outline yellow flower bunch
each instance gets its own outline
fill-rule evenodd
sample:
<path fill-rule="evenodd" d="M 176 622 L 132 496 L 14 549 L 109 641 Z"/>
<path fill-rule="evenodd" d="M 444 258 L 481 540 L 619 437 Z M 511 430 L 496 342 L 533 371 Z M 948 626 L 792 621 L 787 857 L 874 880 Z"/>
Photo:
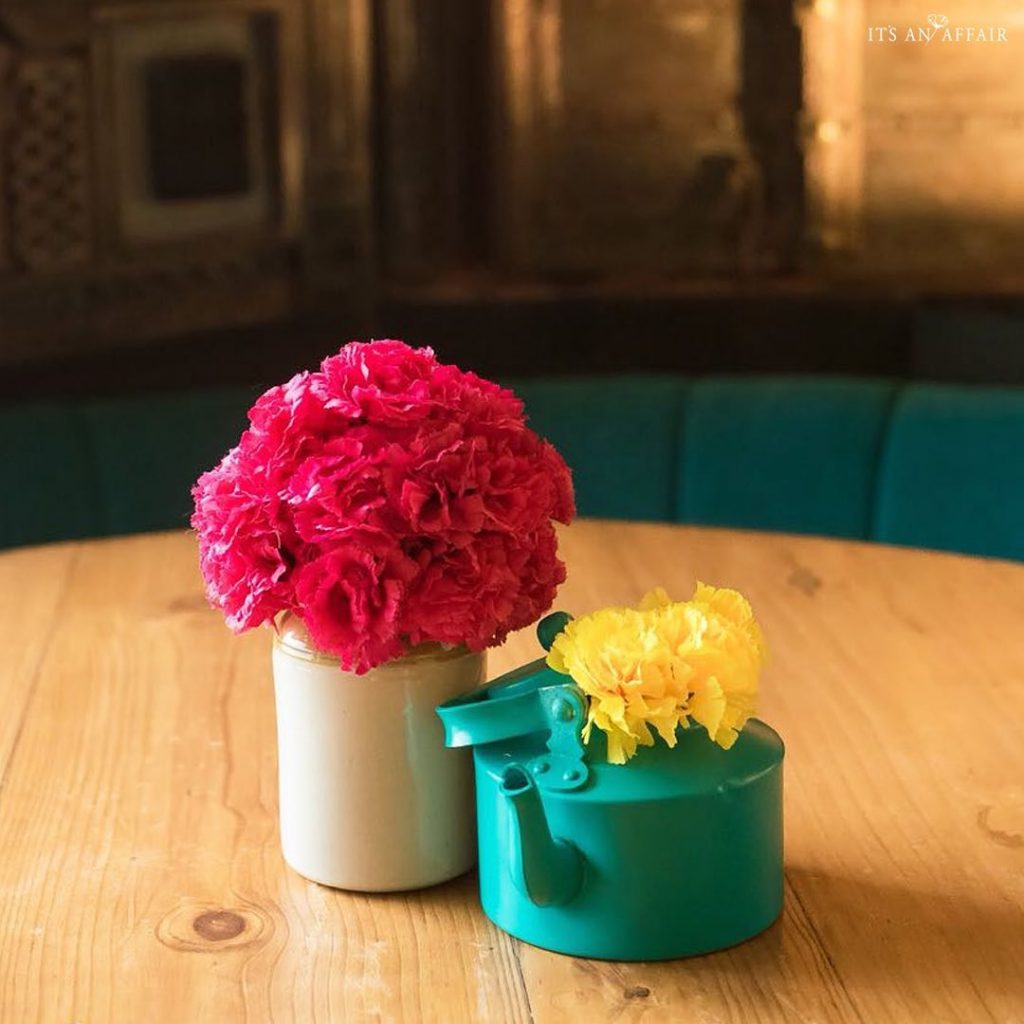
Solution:
<path fill-rule="evenodd" d="M 571 621 L 553 643 L 546 660 L 553 670 L 570 676 L 589 697 L 589 712 L 582 739 L 588 743 L 593 725 L 607 733 L 608 761 L 620 765 L 633 756 L 638 745 L 653 746 L 652 727 L 671 748 L 676 742 L 676 729 L 689 726 L 691 718 L 705 727 L 710 738 L 727 750 L 756 709 L 759 671 L 766 655 L 762 635 L 748 601 L 738 592 L 698 583 L 692 600 L 674 603 L 660 587 L 644 597 L 638 607 L 611 607 Z"/>

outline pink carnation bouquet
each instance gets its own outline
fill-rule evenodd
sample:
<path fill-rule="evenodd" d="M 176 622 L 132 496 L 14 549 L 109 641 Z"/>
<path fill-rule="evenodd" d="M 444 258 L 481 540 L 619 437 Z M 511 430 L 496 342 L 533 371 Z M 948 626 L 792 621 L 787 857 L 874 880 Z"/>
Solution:
<path fill-rule="evenodd" d="M 430 348 L 413 349 L 398 340 L 348 344 L 313 372 L 304 372 L 261 396 L 249 412 L 250 426 L 218 466 L 201 476 L 193 491 L 201 567 L 209 600 L 225 614 L 229 626 L 239 633 L 290 611 L 303 621 L 315 646 L 338 657 L 344 668 L 362 673 L 425 642 L 464 646 L 475 651 L 501 642 L 509 632 L 533 622 L 548 609 L 565 574 L 552 521 L 568 523 L 575 513 L 570 473 L 556 450 L 526 426 L 522 403 L 512 392 L 454 366 L 439 364 Z"/>

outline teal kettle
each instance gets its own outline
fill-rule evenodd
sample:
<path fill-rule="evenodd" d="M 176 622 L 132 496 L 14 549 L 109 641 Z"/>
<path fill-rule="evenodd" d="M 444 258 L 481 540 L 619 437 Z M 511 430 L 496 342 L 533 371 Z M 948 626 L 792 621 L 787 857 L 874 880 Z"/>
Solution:
<path fill-rule="evenodd" d="M 679 730 L 677 746 L 642 747 L 626 765 L 607 764 L 603 733 L 595 729 L 586 745 L 581 738 L 588 705 L 581 689 L 539 659 L 437 709 L 450 747 L 473 746 L 475 767 L 481 904 L 488 917 L 504 930 L 532 945 L 576 956 L 622 960 L 668 959 L 705 953 L 744 941 L 768 927 L 780 914 L 783 900 L 782 741 L 765 723 L 751 719 L 729 751 L 716 746 L 699 725 Z M 537 634 L 547 648 L 568 617 L 559 612 L 541 622 Z"/>

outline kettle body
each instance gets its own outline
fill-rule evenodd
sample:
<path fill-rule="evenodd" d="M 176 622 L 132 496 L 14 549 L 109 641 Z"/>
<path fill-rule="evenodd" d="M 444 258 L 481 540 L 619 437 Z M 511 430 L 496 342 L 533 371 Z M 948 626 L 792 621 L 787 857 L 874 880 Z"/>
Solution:
<path fill-rule="evenodd" d="M 604 734 L 595 729 L 586 745 L 580 735 L 586 716 L 586 699 L 574 684 L 539 660 L 439 709 L 449 746 L 474 746 L 481 900 L 485 913 L 501 928 L 532 945 L 576 956 L 623 960 L 667 959 L 705 953 L 744 941 L 768 927 L 780 914 L 783 900 L 782 741 L 765 723 L 751 719 L 729 751 L 716 746 L 699 725 L 679 730 L 677 746 L 642 747 L 626 765 L 607 764 Z"/>

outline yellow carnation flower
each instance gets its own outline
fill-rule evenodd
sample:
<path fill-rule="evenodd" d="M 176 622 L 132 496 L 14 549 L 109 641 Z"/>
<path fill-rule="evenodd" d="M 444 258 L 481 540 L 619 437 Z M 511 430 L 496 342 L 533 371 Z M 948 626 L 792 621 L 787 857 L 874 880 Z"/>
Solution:
<path fill-rule="evenodd" d="M 589 711 L 582 738 L 588 743 L 594 725 L 606 733 L 609 762 L 621 764 L 633 756 L 638 745 L 651 746 L 655 742 L 652 729 L 671 747 L 675 745 L 677 728 L 688 726 L 691 718 L 705 727 L 710 738 L 727 750 L 756 709 L 758 678 L 765 655 L 763 639 L 748 602 L 740 593 L 699 583 L 691 601 L 673 602 L 661 587 L 646 595 L 636 608 L 611 607 L 571 621 L 553 643 L 546 660 L 553 670 L 569 675 L 589 698 Z"/>

